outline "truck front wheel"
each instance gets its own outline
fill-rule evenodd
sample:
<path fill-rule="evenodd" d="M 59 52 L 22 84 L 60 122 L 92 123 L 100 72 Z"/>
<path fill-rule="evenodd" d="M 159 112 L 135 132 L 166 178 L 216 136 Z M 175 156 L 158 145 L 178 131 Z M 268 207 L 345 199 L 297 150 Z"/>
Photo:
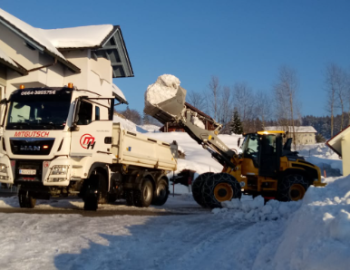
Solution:
<path fill-rule="evenodd" d="M 18 194 L 19 204 L 21 208 L 34 208 L 36 203 L 36 199 L 34 198 L 33 197 L 29 191 L 25 190 L 20 188 L 18 192 Z"/>
<path fill-rule="evenodd" d="M 140 207 L 148 207 L 151 203 L 153 199 L 153 193 L 154 193 L 153 189 L 153 185 L 150 179 L 145 178 L 143 181 L 142 185 L 140 190 L 136 190 L 134 193 L 134 205 Z"/>

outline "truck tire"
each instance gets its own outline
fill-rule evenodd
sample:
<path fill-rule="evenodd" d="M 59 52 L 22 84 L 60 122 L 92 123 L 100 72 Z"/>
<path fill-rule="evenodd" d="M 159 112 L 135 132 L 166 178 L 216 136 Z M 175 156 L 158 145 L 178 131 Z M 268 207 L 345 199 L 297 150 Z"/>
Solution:
<path fill-rule="evenodd" d="M 192 185 L 192 194 L 194 199 L 197 203 L 203 207 L 206 207 L 205 203 L 204 203 L 202 190 L 204 182 L 205 182 L 215 173 L 211 172 L 207 172 L 198 176 L 194 181 Z"/>
<path fill-rule="evenodd" d="M 92 174 L 91 174 L 89 178 L 85 180 L 84 187 L 84 193 L 83 197 L 84 203 L 84 210 L 89 211 L 96 211 L 98 207 L 98 204 L 103 204 L 107 203 L 108 199 L 107 184 L 105 177 L 102 172 L 96 171 Z"/>
<path fill-rule="evenodd" d="M 126 192 L 125 190 L 125 194 L 126 204 L 128 206 L 133 206 L 134 204 L 134 195 L 132 190 L 127 190 Z"/>
<path fill-rule="evenodd" d="M 18 192 L 18 194 L 19 204 L 21 208 L 34 208 L 36 203 L 36 199 L 32 196 L 31 192 L 24 190 L 20 188 Z"/>
<path fill-rule="evenodd" d="M 306 177 L 300 174 L 294 173 L 290 174 L 288 174 L 284 176 L 279 180 L 278 187 L 277 199 L 280 201 L 295 201 L 303 199 L 304 196 L 307 190 L 310 185 L 310 183 Z"/>
<path fill-rule="evenodd" d="M 229 201 L 235 198 L 241 198 L 241 187 L 238 181 L 231 175 L 227 173 L 218 173 L 211 176 L 208 180 L 204 182 L 202 190 L 203 194 L 203 200 L 206 206 L 212 208 L 221 207 L 221 202 L 225 201 Z"/>
<path fill-rule="evenodd" d="M 158 183 L 155 191 L 152 203 L 154 205 L 160 206 L 165 204 L 168 198 L 169 193 L 169 189 L 168 182 L 166 179 L 162 178 Z"/>
<path fill-rule="evenodd" d="M 96 211 L 98 208 L 98 197 L 96 195 L 92 194 L 87 196 L 84 198 L 84 210 L 87 211 Z"/>
<path fill-rule="evenodd" d="M 153 185 L 150 179 L 145 178 L 143 181 L 142 185 L 140 190 L 135 190 L 133 196 L 134 194 L 134 205 L 140 207 L 148 207 L 151 203 L 153 199 L 154 189 L 153 190 Z"/>

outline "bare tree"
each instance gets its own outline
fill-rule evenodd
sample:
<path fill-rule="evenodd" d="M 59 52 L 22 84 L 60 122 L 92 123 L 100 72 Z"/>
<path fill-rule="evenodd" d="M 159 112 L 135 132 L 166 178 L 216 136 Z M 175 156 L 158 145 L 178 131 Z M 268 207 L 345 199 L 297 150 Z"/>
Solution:
<path fill-rule="evenodd" d="M 224 86 L 220 97 L 220 105 L 218 109 L 219 118 L 219 122 L 223 124 L 223 128 L 222 133 L 225 133 L 229 134 L 230 132 L 230 128 L 229 124 L 230 124 L 233 113 L 233 105 L 231 99 L 231 91 L 230 87 L 226 86 Z"/>
<path fill-rule="evenodd" d="M 279 68 L 278 81 L 274 88 L 277 104 L 278 111 L 280 114 L 279 120 L 282 115 L 282 120 L 285 121 L 288 126 L 291 126 L 292 137 L 294 142 L 294 146 L 296 147 L 295 124 L 295 119 L 296 106 L 301 103 L 296 102 L 296 96 L 298 84 L 297 76 L 295 70 L 287 66 L 283 66 Z"/>
<path fill-rule="evenodd" d="M 262 126 L 261 128 L 263 129 L 265 127 L 265 123 L 266 121 L 271 119 L 272 117 L 272 109 L 271 104 L 272 96 L 265 92 L 258 92 L 256 95 L 256 99 L 255 97 L 256 102 L 254 111 L 257 113 L 258 118 L 260 118 Z"/>
<path fill-rule="evenodd" d="M 326 69 L 326 82 L 327 102 L 327 107 L 326 105 L 327 110 L 330 114 L 331 122 L 331 137 L 333 137 L 334 131 L 334 114 L 335 112 L 337 91 L 336 88 L 337 66 L 334 64 L 329 64 Z"/>
<path fill-rule="evenodd" d="M 234 107 L 237 111 L 239 115 L 243 125 L 243 129 L 246 131 L 251 131 L 248 127 L 248 125 L 251 121 L 253 119 L 256 117 L 256 113 L 253 109 L 255 104 L 255 99 L 251 88 L 248 87 L 247 84 L 243 83 L 236 83 L 233 88 L 233 94 L 234 98 L 233 101 Z"/>
<path fill-rule="evenodd" d="M 192 105 L 198 109 L 202 111 L 206 111 L 206 97 L 204 93 L 196 92 L 188 92 L 187 99 L 188 97 L 188 102 Z"/>
<path fill-rule="evenodd" d="M 213 112 L 214 119 L 218 121 L 219 99 L 220 101 L 221 88 L 219 82 L 219 78 L 215 76 L 213 76 L 212 75 L 211 80 L 209 83 L 209 89 L 208 102 L 211 108 L 212 114 Z"/>

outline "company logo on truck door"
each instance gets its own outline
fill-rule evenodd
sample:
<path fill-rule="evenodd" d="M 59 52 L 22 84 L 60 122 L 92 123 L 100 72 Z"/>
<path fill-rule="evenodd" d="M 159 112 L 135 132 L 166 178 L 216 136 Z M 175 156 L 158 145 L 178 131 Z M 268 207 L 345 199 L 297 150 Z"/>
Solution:
<path fill-rule="evenodd" d="M 14 136 L 17 137 L 48 137 L 50 132 L 46 131 L 18 131 L 16 132 L 15 132 Z"/>
<path fill-rule="evenodd" d="M 85 134 L 81 136 L 80 140 L 80 144 L 82 148 L 87 149 L 91 149 L 89 148 L 93 149 L 95 145 L 95 137 L 94 137 L 90 134 Z"/>

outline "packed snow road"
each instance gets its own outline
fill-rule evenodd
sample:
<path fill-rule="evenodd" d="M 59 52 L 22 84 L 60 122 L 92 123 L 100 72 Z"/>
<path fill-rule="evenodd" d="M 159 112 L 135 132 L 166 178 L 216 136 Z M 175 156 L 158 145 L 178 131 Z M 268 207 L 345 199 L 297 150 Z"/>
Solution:
<path fill-rule="evenodd" d="M 22 209 L 21 213 L 16 213 L 18 208 L 14 208 L 16 197 L 2 198 L 0 214 L 0 233 L 2 237 L 0 244 L 0 255 L 1 269 L 193 269 L 197 266 L 201 269 L 214 269 L 218 261 L 222 269 L 234 269 L 235 264 L 242 264 L 235 259 L 235 249 L 239 248 L 239 242 L 232 243 L 233 239 L 240 239 L 239 235 L 252 224 L 244 222 L 236 224 L 222 219 L 217 219 L 212 213 L 197 206 L 193 200 L 184 196 L 169 198 L 169 202 L 164 207 L 136 210 L 132 206 L 124 216 L 125 206 L 119 205 L 102 206 L 98 211 L 91 214 L 75 209 L 80 205 L 80 201 L 60 200 L 49 204 L 45 201 L 39 202 L 37 209 Z"/>

